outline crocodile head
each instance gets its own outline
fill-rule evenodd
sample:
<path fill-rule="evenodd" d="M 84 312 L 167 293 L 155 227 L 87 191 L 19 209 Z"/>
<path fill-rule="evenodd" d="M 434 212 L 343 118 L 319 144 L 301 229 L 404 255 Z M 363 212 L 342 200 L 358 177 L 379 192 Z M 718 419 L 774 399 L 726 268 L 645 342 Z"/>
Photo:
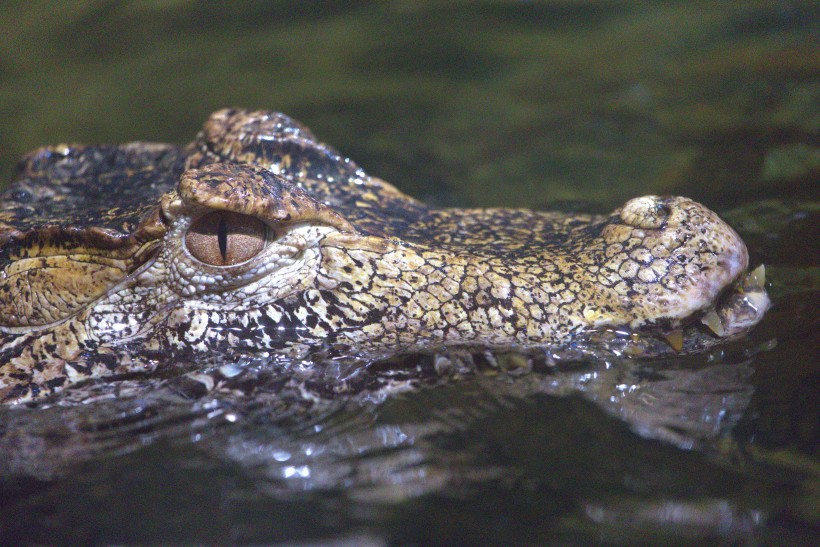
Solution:
<path fill-rule="evenodd" d="M 42 396 L 81 380 L 138 373 L 166 376 L 180 370 L 252 358 L 276 363 L 355 358 L 367 363 L 405 353 L 479 349 L 548 354 L 551 358 L 612 355 L 640 356 L 699 351 L 742 334 L 758 322 L 769 305 L 760 269 L 749 275 L 747 250 L 737 233 L 707 208 L 687 198 L 649 196 L 633 199 L 609 215 L 566 214 L 515 209 L 434 209 L 403 194 L 317 141 L 305 127 L 279 113 L 226 110 L 214 113 L 195 142 L 187 147 L 141 143 L 112 146 L 63 146 L 40 149 L 23 160 L 19 179 L 7 190 L 0 220 L 0 399 L 12 403 Z"/>

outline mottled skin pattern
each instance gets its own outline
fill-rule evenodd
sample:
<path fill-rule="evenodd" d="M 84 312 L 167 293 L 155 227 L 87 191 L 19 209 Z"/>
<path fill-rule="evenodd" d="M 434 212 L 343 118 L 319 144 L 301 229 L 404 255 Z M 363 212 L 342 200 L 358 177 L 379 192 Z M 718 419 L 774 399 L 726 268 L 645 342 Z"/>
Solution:
<path fill-rule="evenodd" d="M 748 265 L 746 248 L 736 233 L 710 210 L 686 198 L 648 196 L 632 200 L 606 217 L 503 209 L 466 210 L 430 208 L 367 173 L 323 144 L 296 121 L 278 113 L 225 110 L 213 114 L 194 143 L 186 147 L 141 143 L 112 146 L 61 146 L 39 149 L 22 160 L 18 179 L 5 191 L 0 216 L 0 401 L 18 402 L 41 397 L 88 378 L 138 373 L 170 374 L 174 370 L 253 358 L 323 359 L 361 357 L 371 361 L 404 353 L 479 348 L 519 352 L 546 351 L 557 356 L 612 349 L 637 356 L 672 350 L 652 336 L 692 330 L 677 350 L 697 351 L 721 340 L 692 326 L 707 309 L 721 318 L 723 338 L 746 330 L 759 320 L 768 303 L 762 287 L 738 282 Z M 224 258 L 241 226 L 250 226 L 252 254 L 233 264 L 216 264 L 198 254 L 191 233 L 208 232 L 216 261 Z M 216 228 L 202 229 L 209 217 Z"/>

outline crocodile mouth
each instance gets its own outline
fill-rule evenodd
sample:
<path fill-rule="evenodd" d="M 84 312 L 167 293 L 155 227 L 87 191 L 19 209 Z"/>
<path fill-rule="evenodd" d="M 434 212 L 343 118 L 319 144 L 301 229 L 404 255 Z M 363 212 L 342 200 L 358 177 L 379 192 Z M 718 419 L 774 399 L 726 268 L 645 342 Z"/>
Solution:
<path fill-rule="evenodd" d="M 761 265 L 747 272 L 725 288 L 711 304 L 683 318 L 662 320 L 637 329 L 626 327 L 609 327 L 589 334 L 588 341 L 590 353 L 597 354 L 599 348 L 608 353 L 626 357 L 641 357 L 696 353 L 707 350 L 717 344 L 738 338 L 759 322 L 772 304 L 764 287 L 766 281 L 765 266 Z"/>

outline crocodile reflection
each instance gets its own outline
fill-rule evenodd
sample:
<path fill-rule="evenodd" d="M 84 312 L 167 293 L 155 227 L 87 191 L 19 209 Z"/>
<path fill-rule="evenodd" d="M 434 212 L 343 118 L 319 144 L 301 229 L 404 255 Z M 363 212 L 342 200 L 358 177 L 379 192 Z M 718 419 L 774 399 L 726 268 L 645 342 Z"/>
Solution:
<path fill-rule="evenodd" d="M 703 366 L 687 360 L 652 364 L 621 360 L 581 366 L 571 370 L 533 371 L 519 374 L 484 368 L 458 382 L 447 382 L 432 389 L 420 385 L 399 396 L 387 384 L 332 399 L 312 392 L 306 383 L 258 366 L 203 376 L 195 373 L 169 379 L 145 396 L 145 385 L 100 384 L 99 401 L 68 407 L 0 409 L 5 431 L 0 437 L 0 474 L 6 479 L 31 476 L 43 480 L 69 476 L 83 462 L 96 461 L 98 466 L 142 465 L 152 447 L 172 443 L 186 447 L 177 457 L 195 461 L 203 459 L 241 469 L 253 485 L 253 492 L 231 492 L 238 498 L 259 496 L 287 500 L 296 495 L 333 491 L 344 492 L 347 506 L 392 504 L 426 495 L 487 489 L 500 496 L 511 482 L 526 480 L 542 489 L 576 488 L 577 469 L 616 466 L 610 473 L 589 473 L 596 492 L 622 491 L 624 477 L 648 465 L 653 468 L 633 477 L 637 490 L 656 493 L 633 496 L 625 509 L 620 501 L 598 497 L 576 500 L 580 518 L 601 520 L 628 510 L 661 527 L 671 502 L 654 482 L 659 475 L 677 476 L 684 468 L 689 475 L 727 474 L 726 468 L 702 462 L 695 453 L 678 447 L 713 451 L 742 415 L 751 398 L 751 368 L 747 362 L 721 362 Z M 705 530 L 748 528 L 751 512 L 721 497 L 731 494 L 705 489 L 705 503 L 681 499 L 678 513 Z M 610 443 L 613 435 L 630 446 L 614 450 Z M 639 436 L 624 434 L 627 427 Z"/>
<path fill-rule="evenodd" d="M 274 453 L 302 454 L 302 465 L 333 466 L 352 454 L 331 450 L 332 445 L 347 446 L 359 453 L 375 452 L 386 448 L 425 451 L 425 437 L 451 432 L 498 412 L 508 402 L 525 402 L 534 397 L 582 397 L 629 425 L 633 432 L 684 448 L 704 448 L 731 430 L 747 406 L 753 390 L 748 381 L 752 371 L 746 362 L 701 365 L 679 357 L 677 364 L 655 364 L 629 360 L 591 363 L 566 370 L 538 371 L 502 371 L 488 365 L 487 356 L 474 355 L 471 364 L 472 372 L 452 386 L 446 385 L 446 375 L 465 375 L 465 368 L 455 369 L 429 382 L 437 388 L 424 390 L 423 382 L 383 373 L 358 379 L 358 387 L 332 398 L 321 392 L 326 382 L 279 372 L 270 367 L 221 367 L 206 374 L 194 372 L 166 380 L 145 395 L 146 379 L 88 386 L 76 406 L 39 405 L 32 409 L 1 409 L 5 432 L 0 439 L 0 453 L 15 455 L 0 462 L 3 475 L 60 475 L 79 462 L 142 447 L 161 439 L 184 435 L 204 436 L 201 446 L 224 453 L 219 455 L 273 475 L 284 473 Z M 421 406 L 387 426 L 379 422 L 397 406 L 442 397 L 448 402 L 433 412 Z M 289 424 L 299 432 L 314 423 L 323 435 L 273 437 L 259 436 L 260 420 L 280 432 L 282 424 Z M 324 429 L 322 417 L 334 412 L 344 412 L 356 433 L 337 433 Z M 257 439 L 257 447 L 232 450 L 247 434 Z M 322 445 L 323 458 L 313 458 L 305 446 Z M 440 357 L 418 365 L 443 367 Z M 396 384 L 413 395 L 397 395 Z M 247 420 L 256 424 L 252 427 L 243 427 Z"/>

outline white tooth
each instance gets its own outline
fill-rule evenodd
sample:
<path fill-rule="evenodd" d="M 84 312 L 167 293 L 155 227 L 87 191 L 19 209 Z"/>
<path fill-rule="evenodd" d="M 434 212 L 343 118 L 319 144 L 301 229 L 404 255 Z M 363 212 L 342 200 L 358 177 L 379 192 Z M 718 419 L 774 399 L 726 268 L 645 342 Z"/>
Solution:
<path fill-rule="evenodd" d="M 720 318 L 714 309 L 711 309 L 702 317 L 701 322 L 709 328 L 715 334 L 720 337 L 723 337 L 725 334 L 725 330 L 722 322 Z"/>
<path fill-rule="evenodd" d="M 665 335 L 664 337 L 669 345 L 677 352 L 679 352 L 682 350 L 684 341 L 683 338 L 683 333 L 682 329 L 678 329 Z"/>
<path fill-rule="evenodd" d="M 752 307 L 756 312 L 761 314 L 767 310 L 770 306 L 771 302 L 766 293 L 756 292 L 750 292 L 746 294 L 744 299 L 748 305 Z"/>
<path fill-rule="evenodd" d="M 766 277 L 765 270 L 765 265 L 762 264 L 756 268 L 748 274 L 745 285 L 750 288 L 764 288 L 765 284 Z"/>

